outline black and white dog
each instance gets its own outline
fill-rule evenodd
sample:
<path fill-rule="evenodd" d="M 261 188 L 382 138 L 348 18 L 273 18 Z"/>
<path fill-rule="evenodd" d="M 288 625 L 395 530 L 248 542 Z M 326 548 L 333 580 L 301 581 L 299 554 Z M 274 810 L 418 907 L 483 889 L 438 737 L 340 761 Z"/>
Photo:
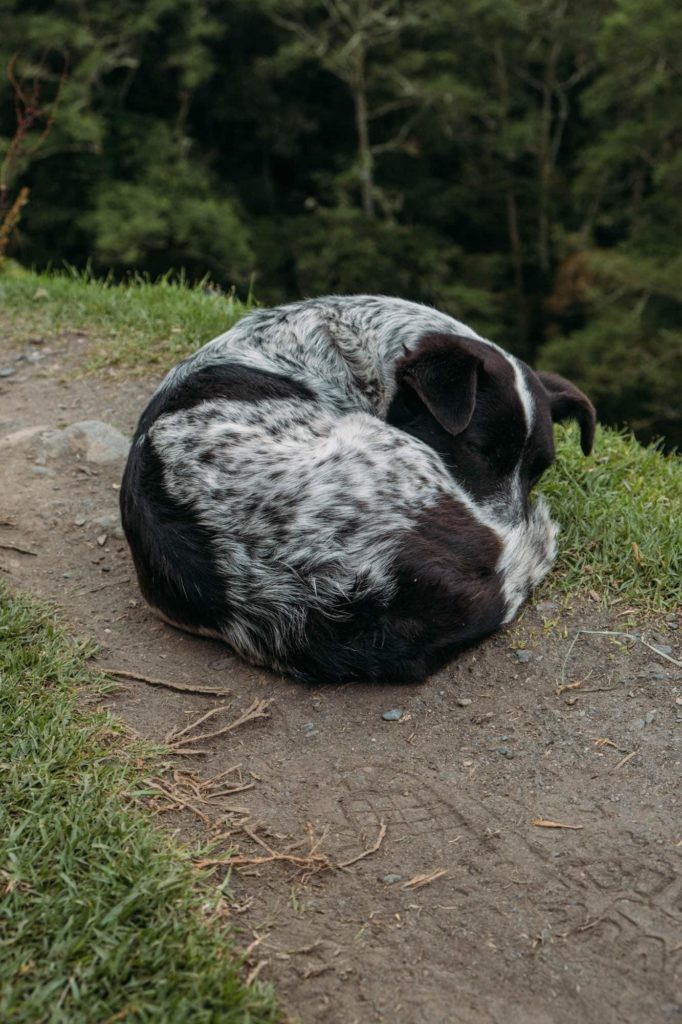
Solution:
<path fill-rule="evenodd" d="M 545 577 L 554 559 L 556 529 L 542 500 L 530 504 L 529 491 L 554 459 L 552 420 L 578 419 L 583 452 L 592 450 L 596 414 L 589 400 L 566 379 L 535 371 L 454 319 L 427 307 L 391 297 L 350 296 L 320 298 L 253 313 L 170 371 L 143 414 L 134 439 L 121 490 L 122 519 L 144 597 L 170 624 L 225 640 L 247 660 L 314 681 L 419 681 L 447 661 L 458 648 L 512 620 L 530 590 Z"/>

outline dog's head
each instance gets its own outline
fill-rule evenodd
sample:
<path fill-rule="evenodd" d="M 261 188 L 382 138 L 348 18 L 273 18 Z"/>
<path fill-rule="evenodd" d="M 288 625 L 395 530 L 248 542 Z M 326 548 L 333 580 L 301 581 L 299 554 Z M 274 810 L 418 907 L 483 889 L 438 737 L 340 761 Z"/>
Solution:
<path fill-rule="evenodd" d="M 477 501 L 509 510 L 514 516 L 526 510 L 529 492 L 554 459 L 553 423 L 573 418 L 579 423 L 582 451 L 588 455 L 593 446 L 596 415 L 591 402 L 577 387 L 556 374 L 533 371 L 529 366 L 484 341 L 456 335 L 438 334 L 423 337 L 417 346 L 400 360 L 396 368 L 397 390 L 388 412 L 388 422 L 419 438 L 439 453 L 453 475 Z"/>

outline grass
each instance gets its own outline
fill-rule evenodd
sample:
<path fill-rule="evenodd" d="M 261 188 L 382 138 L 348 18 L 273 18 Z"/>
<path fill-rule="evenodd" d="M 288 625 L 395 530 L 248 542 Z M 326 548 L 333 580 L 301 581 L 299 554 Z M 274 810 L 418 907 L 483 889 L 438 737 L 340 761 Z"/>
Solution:
<path fill-rule="evenodd" d="M 558 457 L 556 465 L 543 480 L 540 490 L 548 497 L 554 516 L 562 526 L 559 561 L 551 585 L 568 592 L 596 590 L 608 601 L 619 597 L 653 610 L 679 607 L 682 596 L 682 457 L 664 454 L 655 447 L 643 448 L 629 435 L 606 429 L 599 430 L 594 455 L 584 459 L 572 429 L 557 428 Z M 119 366 L 138 373 L 158 364 L 163 370 L 235 322 L 249 307 L 232 298 L 169 278 L 153 283 L 138 278 L 119 286 L 74 273 L 34 274 L 11 265 L 0 277 L 0 306 L 11 315 L 13 333 L 83 329 L 93 336 L 90 368 Z"/>
<path fill-rule="evenodd" d="M 74 271 L 54 273 L 31 273 L 11 265 L 0 276 L 0 311 L 10 315 L 12 336 L 20 343 L 32 335 L 82 331 L 92 336 L 87 370 L 118 366 L 137 373 L 159 366 L 166 368 L 229 328 L 248 310 L 249 304 L 202 284 L 190 285 L 181 278 L 168 276 L 154 282 L 136 276 L 122 285 Z"/>
<path fill-rule="evenodd" d="M 135 804 L 144 787 L 142 770 L 106 715 L 79 711 L 78 690 L 101 692 L 101 685 L 87 669 L 88 650 L 67 637 L 48 613 L 3 589 L 0 594 L 0 1019 L 5 1024 L 92 1024 L 154 1022 L 166 1024 L 262 1024 L 280 1019 L 266 988 L 244 986 L 239 977 L 233 941 L 206 908 L 219 900 L 197 882 L 187 854 L 173 847 Z"/>
<path fill-rule="evenodd" d="M 581 454 L 576 428 L 557 427 L 557 463 L 543 479 L 539 489 L 548 499 L 554 518 L 560 523 L 559 558 L 550 585 L 567 592 L 594 590 L 606 601 L 622 598 L 629 603 L 654 611 L 675 610 L 682 606 L 682 459 L 678 454 L 663 454 L 657 446 L 642 447 L 631 434 L 608 429 L 598 429 L 594 453 L 587 459 Z"/>

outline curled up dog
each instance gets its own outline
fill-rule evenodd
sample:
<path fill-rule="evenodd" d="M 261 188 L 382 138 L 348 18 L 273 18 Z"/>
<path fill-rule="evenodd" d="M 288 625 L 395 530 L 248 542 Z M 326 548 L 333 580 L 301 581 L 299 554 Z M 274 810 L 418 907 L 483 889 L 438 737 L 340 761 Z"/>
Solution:
<path fill-rule="evenodd" d="M 553 421 L 577 419 L 584 453 L 592 449 L 596 414 L 587 397 L 563 377 L 535 371 L 454 319 L 425 306 L 383 296 L 326 297 L 253 313 L 169 372 L 139 421 L 120 492 L 123 523 L 144 597 L 166 620 L 184 629 L 223 639 L 247 660 L 312 681 L 419 681 L 445 663 L 458 649 L 510 621 L 553 564 L 556 529 L 542 500 L 532 501 L 529 492 L 554 459 Z"/>

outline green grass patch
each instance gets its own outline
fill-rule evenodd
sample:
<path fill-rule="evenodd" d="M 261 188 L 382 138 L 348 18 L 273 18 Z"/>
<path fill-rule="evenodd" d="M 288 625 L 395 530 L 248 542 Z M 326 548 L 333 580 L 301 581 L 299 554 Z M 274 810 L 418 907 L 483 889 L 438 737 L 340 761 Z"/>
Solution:
<path fill-rule="evenodd" d="M 120 284 L 76 272 L 32 273 L 11 266 L 0 274 L 0 311 L 10 319 L 10 336 L 21 343 L 34 334 L 48 335 L 79 330 L 93 336 L 86 369 L 118 366 L 137 373 L 160 365 L 165 369 L 229 328 L 250 308 L 250 303 L 242 303 L 232 295 L 221 293 L 203 284 L 190 285 L 181 278 L 168 276 L 154 282 L 139 277 Z"/>
<path fill-rule="evenodd" d="M 576 428 L 557 427 L 557 463 L 543 479 L 538 490 L 547 497 L 554 517 L 560 524 L 559 558 L 550 583 L 563 591 L 595 591 L 607 601 L 618 597 L 653 610 L 675 609 L 682 605 L 682 458 L 675 454 L 665 454 L 656 446 L 643 447 L 629 433 L 606 429 L 598 429 L 594 453 L 586 459 L 581 453 Z"/>
<path fill-rule="evenodd" d="M 266 988 L 246 988 L 239 979 L 233 942 L 205 909 L 220 898 L 198 883 L 187 853 L 175 848 L 135 803 L 144 788 L 143 777 L 120 736 L 112 737 L 113 722 L 104 714 L 78 711 L 78 689 L 98 690 L 102 686 L 86 666 L 88 650 L 67 637 L 48 613 L 2 589 L 0 599 L 0 1020 L 5 1024 L 104 1024 L 109 1021 L 179 1024 L 258 1024 L 280 1019 Z"/>

